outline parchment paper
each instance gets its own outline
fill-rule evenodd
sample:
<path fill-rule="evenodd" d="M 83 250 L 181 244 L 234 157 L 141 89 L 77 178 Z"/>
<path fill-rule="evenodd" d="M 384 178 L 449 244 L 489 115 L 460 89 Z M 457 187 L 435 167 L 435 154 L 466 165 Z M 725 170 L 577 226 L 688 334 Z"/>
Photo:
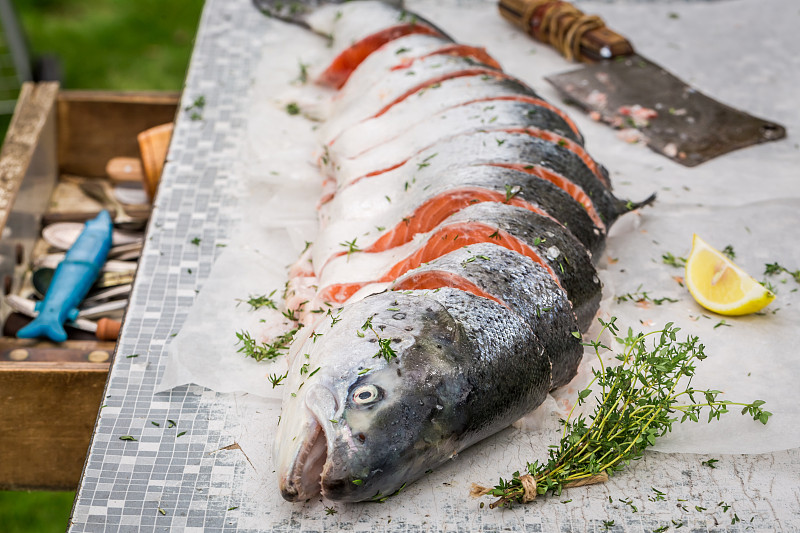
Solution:
<path fill-rule="evenodd" d="M 800 51 L 776 36 L 793 34 L 797 15 L 786 1 L 766 11 L 757 2 L 740 0 L 715 4 L 583 4 L 582 9 L 603 15 L 612 27 L 631 37 L 640 52 L 708 93 L 729 104 L 783 123 L 789 131 L 789 139 L 734 152 L 692 169 L 681 167 L 639 145 L 630 145 L 618 139 L 615 132 L 566 107 L 584 133 L 590 153 L 610 169 L 617 196 L 639 200 L 657 191 L 657 205 L 622 219 L 612 230 L 605 256 L 598 261 L 605 288 L 600 317 L 617 316 L 618 324 L 649 332 L 670 321 L 701 338 L 709 358 L 700 365 L 694 386 L 724 390 L 726 399 L 740 401 L 765 400 L 774 417 L 766 427 L 734 412 L 713 424 L 683 424 L 657 445 L 660 451 L 708 453 L 759 453 L 800 446 L 800 394 L 793 381 L 800 375 L 800 361 L 794 344 L 800 321 L 800 287 L 787 274 L 769 279 L 778 289 L 778 299 L 761 315 L 736 318 L 718 316 L 701 309 L 674 278 L 684 273 L 662 262 L 662 254 L 687 255 L 695 232 L 716 248 L 733 245 L 737 263 L 760 280 L 766 263 L 777 262 L 793 270 L 800 269 L 797 229 L 800 224 L 800 150 L 792 136 L 800 124 L 800 111 L 795 94 L 800 78 Z M 314 164 L 317 153 L 312 121 L 285 113 L 286 102 L 297 101 L 305 113 L 314 114 L 320 95 L 298 85 L 299 63 L 321 65 L 327 53 L 323 40 L 298 28 L 275 21 L 261 66 L 253 75 L 247 140 L 242 147 L 238 212 L 242 217 L 233 240 L 218 259 L 183 328 L 170 346 L 170 359 L 159 390 L 191 382 L 222 392 L 244 391 L 264 398 L 262 409 L 278 414 L 281 389 L 271 389 L 265 375 L 285 372 L 285 362 L 257 363 L 235 352 L 236 331 L 246 330 L 265 339 L 273 331 L 275 312 L 251 312 L 237 300 L 283 288 L 287 267 L 314 236 L 319 180 Z M 408 2 L 409 7 L 437 24 L 459 41 L 485 46 L 507 71 L 527 81 L 549 101 L 565 107 L 542 77 L 571 68 L 561 57 L 517 31 L 499 17 L 493 2 L 427 1 Z M 587 356 L 576 382 L 558 392 L 533 419 L 532 432 L 548 436 L 595 360 Z M 645 305 L 616 298 L 636 292 L 678 301 Z M 258 437 L 270 443 L 272 430 L 264 427 Z M 535 450 L 522 451 L 533 459 Z M 531 448 L 541 444 L 532 438 Z"/>

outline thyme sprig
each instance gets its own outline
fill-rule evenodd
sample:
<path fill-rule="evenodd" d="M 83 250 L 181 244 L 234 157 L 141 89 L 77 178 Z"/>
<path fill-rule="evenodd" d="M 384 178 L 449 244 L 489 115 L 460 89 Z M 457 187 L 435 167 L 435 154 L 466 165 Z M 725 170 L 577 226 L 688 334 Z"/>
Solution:
<path fill-rule="evenodd" d="M 272 298 L 277 290 L 273 290 L 269 295 L 250 295 L 247 300 L 241 299 L 236 299 L 237 303 L 237 307 L 242 303 L 248 304 L 251 308 L 251 310 L 255 310 L 264 307 L 273 309 L 277 309 L 276 303 Z"/>
<path fill-rule="evenodd" d="M 237 351 L 239 353 L 244 353 L 246 357 L 251 357 L 257 361 L 268 360 L 274 359 L 287 353 L 290 345 L 298 329 L 293 329 L 278 337 L 271 343 L 259 343 L 246 331 L 242 331 L 236 332 L 237 344 L 243 344 Z"/>
<path fill-rule="evenodd" d="M 686 263 L 687 259 L 684 257 L 676 256 L 669 252 L 665 252 L 667 253 L 662 254 L 662 263 L 672 266 L 676 268 L 685 268 Z"/>
<path fill-rule="evenodd" d="M 616 297 L 616 302 L 619 303 L 630 301 L 641 304 L 648 301 L 652 301 L 656 305 L 661 305 L 665 302 L 675 303 L 679 300 L 668 297 L 654 298 L 649 295 L 647 291 L 641 291 L 642 285 L 639 285 L 634 293 L 627 293 Z"/>
<path fill-rule="evenodd" d="M 388 362 L 393 358 L 397 358 L 397 353 L 391 346 L 392 339 L 388 338 L 382 338 L 375 329 L 372 323 L 372 319 L 375 315 L 371 315 L 361 327 L 361 331 L 365 331 L 369 330 L 374 334 L 377 339 L 378 345 L 378 352 L 372 357 L 375 358 L 383 357 Z"/>
<path fill-rule="evenodd" d="M 272 385 L 273 390 L 277 386 L 282 384 L 283 380 L 288 377 L 288 369 L 285 374 L 279 375 L 276 373 L 268 375 L 268 380 Z"/>
<path fill-rule="evenodd" d="M 360 247 L 356 244 L 357 238 L 354 238 L 350 241 L 344 241 L 339 245 L 347 249 L 347 254 L 348 258 L 352 253 L 361 251 Z"/>
<path fill-rule="evenodd" d="M 721 253 L 728 257 L 729 259 L 733 260 L 736 258 L 736 254 L 734 250 L 732 245 L 728 244 L 730 245 L 727 245 L 722 249 Z"/>
<path fill-rule="evenodd" d="M 598 390 L 598 403 L 587 419 L 580 415 L 573 419 L 574 407 L 565 421 L 562 437 L 558 445 L 551 446 L 548 459 L 527 464 L 524 475 L 515 471 L 509 480 L 500 479 L 498 485 L 491 489 L 473 485 L 473 495 L 488 495 L 500 498 L 491 504 L 492 508 L 527 502 L 548 493 L 559 495 L 564 488 L 601 482 L 639 458 L 660 437 L 671 431 L 674 422 L 698 421 L 703 412 L 708 412 L 708 421 L 719 418 L 733 406 L 743 407 L 742 412 L 765 424 L 772 414 L 762 409 L 763 401 L 759 400 L 746 404 L 717 399 L 721 391 L 696 389 L 690 386 L 697 363 L 706 358 L 704 347 L 696 336 L 689 336 L 682 342 L 677 335 L 680 329 L 668 322 L 662 330 L 635 334 L 629 328 L 625 337 L 620 336 L 615 317 L 606 323 L 601 319 L 602 333 L 608 330 L 624 348 L 616 357 L 621 364 L 607 367 L 600 356 L 600 349 L 610 349 L 597 340 L 583 344 L 592 347 L 602 366 L 592 371 L 594 376 L 588 387 L 580 392 L 575 406 L 583 404 L 594 389 Z"/>
<path fill-rule="evenodd" d="M 765 264 L 765 270 L 764 274 L 770 276 L 782 273 L 786 273 L 793 277 L 796 282 L 800 284 L 800 269 L 793 271 L 791 271 L 785 267 L 776 262 L 774 263 L 769 263 Z"/>
<path fill-rule="evenodd" d="M 505 199 L 504 203 L 509 203 L 513 198 L 519 194 L 522 190 L 521 186 L 515 185 L 505 184 Z"/>

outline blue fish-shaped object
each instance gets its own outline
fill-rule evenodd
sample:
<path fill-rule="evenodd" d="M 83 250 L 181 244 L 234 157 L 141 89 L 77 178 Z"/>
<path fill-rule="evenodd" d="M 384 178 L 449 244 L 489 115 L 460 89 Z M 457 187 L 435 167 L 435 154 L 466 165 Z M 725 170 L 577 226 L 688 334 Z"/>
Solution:
<path fill-rule="evenodd" d="M 67 252 L 63 261 L 59 264 L 43 301 L 36 304 L 38 315 L 32 322 L 17 332 L 17 338 L 28 338 L 45 337 L 57 342 L 64 342 L 68 337 L 63 325 L 66 321 L 77 319 L 78 307 L 97 278 L 104 264 L 111 246 L 113 226 L 109 213 L 103 210 L 93 219 L 87 221 L 83 230 L 76 241 Z"/>

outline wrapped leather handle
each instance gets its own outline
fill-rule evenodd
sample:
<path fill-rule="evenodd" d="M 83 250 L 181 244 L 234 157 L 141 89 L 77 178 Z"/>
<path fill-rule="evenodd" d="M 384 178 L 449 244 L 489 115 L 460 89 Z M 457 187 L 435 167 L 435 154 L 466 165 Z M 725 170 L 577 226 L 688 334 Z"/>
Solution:
<path fill-rule="evenodd" d="M 559 0 L 499 0 L 498 6 L 502 16 L 538 40 L 553 46 L 568 59 L 577 61 L 592 62 L 632 54 L 635 50 L 626 38 L 606 27 L 604 21 L 596 15 L 587 15 L 568 2 Z"/>

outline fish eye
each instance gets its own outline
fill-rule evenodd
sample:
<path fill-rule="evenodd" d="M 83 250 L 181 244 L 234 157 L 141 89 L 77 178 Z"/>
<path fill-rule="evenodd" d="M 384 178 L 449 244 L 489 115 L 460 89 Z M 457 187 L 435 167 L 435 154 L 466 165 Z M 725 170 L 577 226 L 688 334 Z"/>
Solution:
<path fill-rule="evenodd" d="M 354 390 L 352 394 L 352 399 L 355 404 L 360 405 L 368 405 L 380 399 L 380 390 L 374 385 L 368 384 L 366 385 L 361 385 Z"/>

